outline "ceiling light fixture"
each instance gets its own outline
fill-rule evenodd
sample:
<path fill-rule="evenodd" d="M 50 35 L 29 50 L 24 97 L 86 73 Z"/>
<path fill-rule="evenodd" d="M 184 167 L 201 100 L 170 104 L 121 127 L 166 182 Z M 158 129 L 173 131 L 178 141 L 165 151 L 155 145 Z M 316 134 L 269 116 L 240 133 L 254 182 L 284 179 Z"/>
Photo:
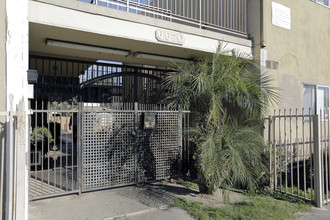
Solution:
<path fill-rule="evenodd" d="M 148 59 L 152 60 L 165 61 L 169 62 L 170 61 L 177 62 L 175 63 L 189 64 L 193 62 L 192 60 L 185 59 L 173 57 L 158 55 L 145 53 L 139 52 L 135 52 L 134 55 L 135 57 L 140 58 Z"/>
<path fill-rule="evenodd" d="M 47 39 L 46 41 L 46 45 L 51 46 L 66 48 L 71 49 L 82 50 L 94 52 L 111 54 L 113 55 L 117 55 L 128 56 L 130 53 L 130 51 L 110 48 L 83 44 L 70 42 L 62 41 Z"/>

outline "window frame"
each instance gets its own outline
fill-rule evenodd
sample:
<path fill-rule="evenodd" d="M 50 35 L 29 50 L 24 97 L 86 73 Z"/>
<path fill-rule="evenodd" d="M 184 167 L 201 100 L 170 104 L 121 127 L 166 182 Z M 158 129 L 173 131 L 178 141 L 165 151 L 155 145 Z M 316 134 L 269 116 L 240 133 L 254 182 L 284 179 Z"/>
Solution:
<path fill-rule="evenodd" d="M 324 108 L 329 110 L 330 106 L 329 103 L 330 105 L 330 88 L 329 86 L 321 85 L 316 85 L 316 110 L 318 115 L 320 113 L 320 109 L 318 109 L 318 100 L 317 102 L 318 94 L 317 96 L 319 88 L 326 88 L 328 92 L 328 104 L 327 102 L 328 106 L 326 107 L 324 106 L 325 102 L 323 105 L 323 110 L 321 109 L 323 113 Z M 323 114 L 324 117 L 322 119 L 323 121 L 328 120 L 329 116 L 328 117 L 327 112 L 329 111 L 325 111 Z M 322 98 L 325 100 L 325 97 Z"/>
<path fill-rule="evenodd" d="M 302 88 L 302 106 L 304 110 L 304 111 L 304 115 L 306 111 L 305 110 L 307 110 L 307 115 L 309 111 L 309 109 L 304 108 L 304 87 L 307 86 L 313 86 L 315 90 L 314 93 L 314 109 L 312 109 L 311 115 L 315 114 L 319 115 L 320 113 L 318 104 L 318 90 L 322 88 L 326 88 L 328 92 L 328 106 L 326 107 L 323 106 L 323 108 L 326 108 L 330 110 L 330 86 L 322 85 L 319 84 L 303 83 Z M 322 121 L 327 120 L 328 120 L 329 116 L 327 115 L 325 115 L 325 118 L 323 117 Z"/>
<path fill-rule="evenodd" d="M 330 0 L 328 0 L 328 4 L 327 2 L 328 5 L 325 4 L 320 2 L 317 0 L 311 0 L 314 2 L 327 8 L 330 8 Z"/>
<path fill-rule="evenodd" d="M 303 83 L 302 88 L 302 108 L 304 109 L 304 113 L 305 115 L 305 111 L 309 112 L 309 109 L 311 109 L 311 115 L 316 114 L 317 99 L 316 101 L 317 95 L 316 96 L 317 92 L 317 85 L 308 83 Z M 305 108 L 304 103 L 304 87 L 306 86 L 313 86 L 315 90 L 314 93 L 314 108 L 312 109 L 310 108 Z"/>

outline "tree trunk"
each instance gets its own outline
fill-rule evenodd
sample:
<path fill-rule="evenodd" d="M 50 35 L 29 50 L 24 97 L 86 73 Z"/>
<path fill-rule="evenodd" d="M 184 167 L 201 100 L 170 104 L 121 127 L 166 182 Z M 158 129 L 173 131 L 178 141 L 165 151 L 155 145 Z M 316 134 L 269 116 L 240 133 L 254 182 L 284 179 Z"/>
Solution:
<path fill-rule="evenodd" d="M 207 182 L 204 177 L 202 172 L 203 172 L 201 168 L 199 167 L 198 171 L 197 172 L 197 183 L 199 187 L 199 192 L 203 194 L 207 194 L 212 195 L 215 191 L 215 190 L 209 187 L 206 183 Z"/>

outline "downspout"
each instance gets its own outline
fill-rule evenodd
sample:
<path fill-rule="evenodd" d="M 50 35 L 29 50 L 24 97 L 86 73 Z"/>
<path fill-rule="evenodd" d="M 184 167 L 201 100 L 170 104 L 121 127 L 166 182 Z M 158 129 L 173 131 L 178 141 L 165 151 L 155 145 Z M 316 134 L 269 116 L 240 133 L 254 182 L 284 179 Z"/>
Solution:
<path fill-rule="evenodd" d="M 260 44 L 261 48 L 267 47 L 266 46 L 266 41 L 265 37 L 266 27 L 264 23 L 264 0 L 260 0 Z"/>

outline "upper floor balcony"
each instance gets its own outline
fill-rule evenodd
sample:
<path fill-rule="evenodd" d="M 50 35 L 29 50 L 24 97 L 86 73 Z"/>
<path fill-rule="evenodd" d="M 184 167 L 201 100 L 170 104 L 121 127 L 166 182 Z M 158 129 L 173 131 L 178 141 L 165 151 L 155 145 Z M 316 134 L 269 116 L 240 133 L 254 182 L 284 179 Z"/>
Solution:
<path fill-rule="evenodd" d="M 100 60 L 107 60 L 116 61 L 128 64 L 139 64 L 157 66 L 169 66 L 169 60 L 192 60 L 204 57 L 211 58 L 220 41 L 224 42 L 227 50 L 236 50 L 242 53 L 251 54 L 253 48 L 252 41 L 248 36 L 247 32 L 252 30 L 251 22 L 247 23 L 247 10 L 250 16 L 258 13 L 258 7 L 252 7 L 249 0 L 109 0 L 29 0 L 28 18 L 29 22 L 29 50 L 32 55 L 43 55 L 79 59 L 91 61 Z M 55 46 L 49 43 L 49 39 L 65 43 Z M 115 53 L 114 51 L 124 51 L 124 53 Z M 107 47 L 113 50 L 102 50 Z M 251 8 L 256 10 L 251 12 Z"/>
<path fill-rule="evenodd" d="M 210 30 L 233 33 L 238 35 L 247 36 L 247 0 L 77 0 L 88 3 L 106 7 L 127 12 L 169 21 L 197 27 Z"/>

